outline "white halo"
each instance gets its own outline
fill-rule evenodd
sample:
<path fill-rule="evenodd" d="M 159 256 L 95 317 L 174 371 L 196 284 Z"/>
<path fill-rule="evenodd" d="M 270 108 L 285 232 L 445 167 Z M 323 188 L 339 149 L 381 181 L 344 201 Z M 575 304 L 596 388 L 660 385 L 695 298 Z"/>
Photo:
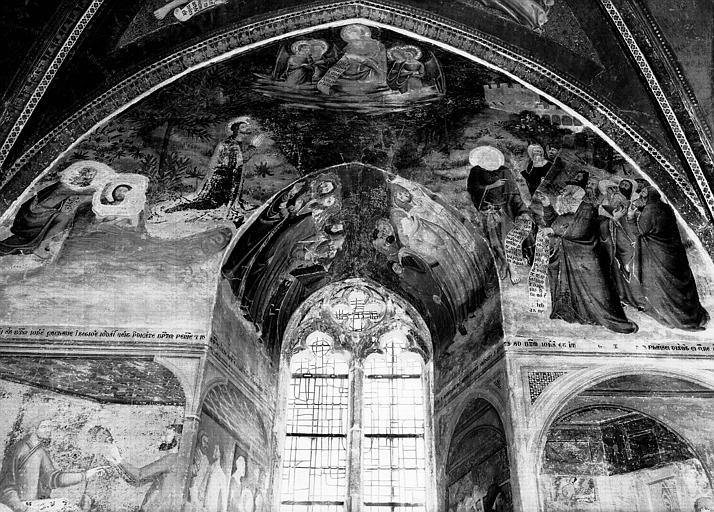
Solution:
<path fill-rule="evenodd" d="M 490 171 L 494 171 L 503 166 L 505 162 L 505 158 L 502 152 L 496 148 L 491 146 L 481 146 L 472 150 L 469 155 L 469 161 L 472 166 L 477 166 Z"/>

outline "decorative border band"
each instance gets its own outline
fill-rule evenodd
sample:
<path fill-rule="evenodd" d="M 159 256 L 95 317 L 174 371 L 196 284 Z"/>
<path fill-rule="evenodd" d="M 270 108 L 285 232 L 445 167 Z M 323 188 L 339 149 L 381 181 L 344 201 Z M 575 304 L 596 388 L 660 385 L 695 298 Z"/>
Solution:
<path fill-rule="evenodd" d="M 528 371 L 528 384 L 530 401 L 531 405 L 534 404 L 538 397 L 544 392 L 547 387 L 560 377 L 567 374 L 567 371 L 534 371 L 532 372 Z"/>
<path fill-rule="evenodd" d="M 714 196 L 702 168 L 676 115 L 664 91 L 658 81 L 651 67 L 626 24 L 621 14 L 611 0 L 601 0 L 603 6 L 620 33 L 632 56 L 635 60 L 668 123 L 691 170 L 694 175 L 697 184 L 704 198 L 709 213 L 714 217 Z"/>
<path fill-rule="evenodd" d="M 16 173 L 51 143 L 51 151 L 43 151 L 45 158 L 39 165 L 49 165 L 53 155 L 62 152 L 95 125 L 122 111 L 139 99 L 182 75 L 228 54 L 232 56 L 280 39 L 291 33 L 310 30 L 320 26 L 361 20 L 412 33 L 418 38 L 455 49 L 462 54 L 486 61 L 517 78 L 531 84 L 536 80 L 543 80 L 545 86 L 553 90 L 553 96 L 568 97 L 572 103 L 581 103 L 575 109 L 584 115 L 589 108 L 590 122 L 604 130 L 612 128 L 608 136 L 633 142 L 664 169 L 700 214 L 706 215 L 695 189 L 684 174 L 646 138 L 610 106 L 599 100 L 581 84 L 530 58 L 492 37 L 475 33 L 472 29 L 436 15 L 415 9 L 406 10 L 393 5 L 352 0 L 326 5 L 313 5 L 234 28 L 190 46 L 152 64 L 125 79 L 93 100 L 32 145 L 10 168 L 0 184 L 0 188 L 4 187 Z"/>
<path fill-rule="evenodd" d="M 93 17 L 105 0 L 93 0 L 77 22 L 52 60 L 49 66 L 27 100 L 0 148 L 0 167 L 3 165 L 21 132 L 68 55 Z M 53 48 L 48 48 L 40 61 L 42 61 L 49 57 L 48 53 L 52 52 Z"/>

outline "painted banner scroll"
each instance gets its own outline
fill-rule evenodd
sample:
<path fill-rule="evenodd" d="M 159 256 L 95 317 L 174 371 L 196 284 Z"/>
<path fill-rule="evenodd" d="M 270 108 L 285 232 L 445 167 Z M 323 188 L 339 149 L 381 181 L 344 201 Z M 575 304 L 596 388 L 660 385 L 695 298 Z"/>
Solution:
<path fill-rule="evenodd" d="M 549 260 L 549 237 L 547 233 L 542 230 L 538 232 L 536 239 L 534 260 L 528 277 L 529 311 L 536 313 L 544 313 L 546 308 L 546 276 Z"/>

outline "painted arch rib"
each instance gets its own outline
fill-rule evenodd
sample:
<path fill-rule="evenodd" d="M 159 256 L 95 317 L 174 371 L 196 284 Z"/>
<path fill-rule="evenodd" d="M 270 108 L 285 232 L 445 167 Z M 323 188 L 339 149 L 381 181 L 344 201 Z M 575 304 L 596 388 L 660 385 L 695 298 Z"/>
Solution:
<path fill-rule="evenodd" d="M 699 195 L 684 173 L 656 148 L 655 144 L 617 113 L 613 107 L 598 99 L 582 85 L 554 70 L 521 54 L 517 50 L 493 38 L 427 12 L 364 1 L 350 1 L 318 6 L 314 5 L 228 30 L 177 52 L 135 73 L 93 100 L 32 145 L 8 170 L 0 185 L 1 190 L 28 164 L 34 167 L 33 174 L 37 175 L 57 162 L 90 132 L 159 89 L 194 71 L 280 40 L 326 28 L 354 23 L 360 23 L 385 28 L 421 41 L 427 42 L 500 72 L 547 98 L 591 127 L 615 147 L 635 167 L 642 167 L 646 162 L 634 162 L 615 141 L 644 153 L 658 163 L 700 216 L 714 216 L 714 207 L 706 208 L 699 199 Z M 570 98 L 575 105 L 569 105 L 527 82 L 534 74 L 545 85 L 555 90 L 557 95 Z M 577 113 L 575 109 L 588 114 Z"/>

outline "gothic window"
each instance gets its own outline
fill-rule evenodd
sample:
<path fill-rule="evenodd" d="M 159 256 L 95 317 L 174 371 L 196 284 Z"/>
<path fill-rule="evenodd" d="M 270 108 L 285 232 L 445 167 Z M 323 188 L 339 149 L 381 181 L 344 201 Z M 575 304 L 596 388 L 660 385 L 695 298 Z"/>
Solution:
<path fill-rule="evenodd" d="M 336 329 L 329 335 L 317 328 L 311 331 L 299 347 L 291 350 L 285 433 L 281 464 L 281 488 L 279 493 L 281 512 L 343 512 L 347 510 L 361 510 L 367 512 L 423 512 L 427 510 L 428 425 L 425 420 L 430 404 L 423 352 L 415 351 L 403 325 L 393 321 L 394 304 L 383 300 L 374 290 L 363 287 L 349 290 L 331 297 L 329 311 L 331 320 Z M 379 326 L 389 317 L 390 327 L 380 330 Z M 334 335 L 346 331 L 350 336 Z"/>

